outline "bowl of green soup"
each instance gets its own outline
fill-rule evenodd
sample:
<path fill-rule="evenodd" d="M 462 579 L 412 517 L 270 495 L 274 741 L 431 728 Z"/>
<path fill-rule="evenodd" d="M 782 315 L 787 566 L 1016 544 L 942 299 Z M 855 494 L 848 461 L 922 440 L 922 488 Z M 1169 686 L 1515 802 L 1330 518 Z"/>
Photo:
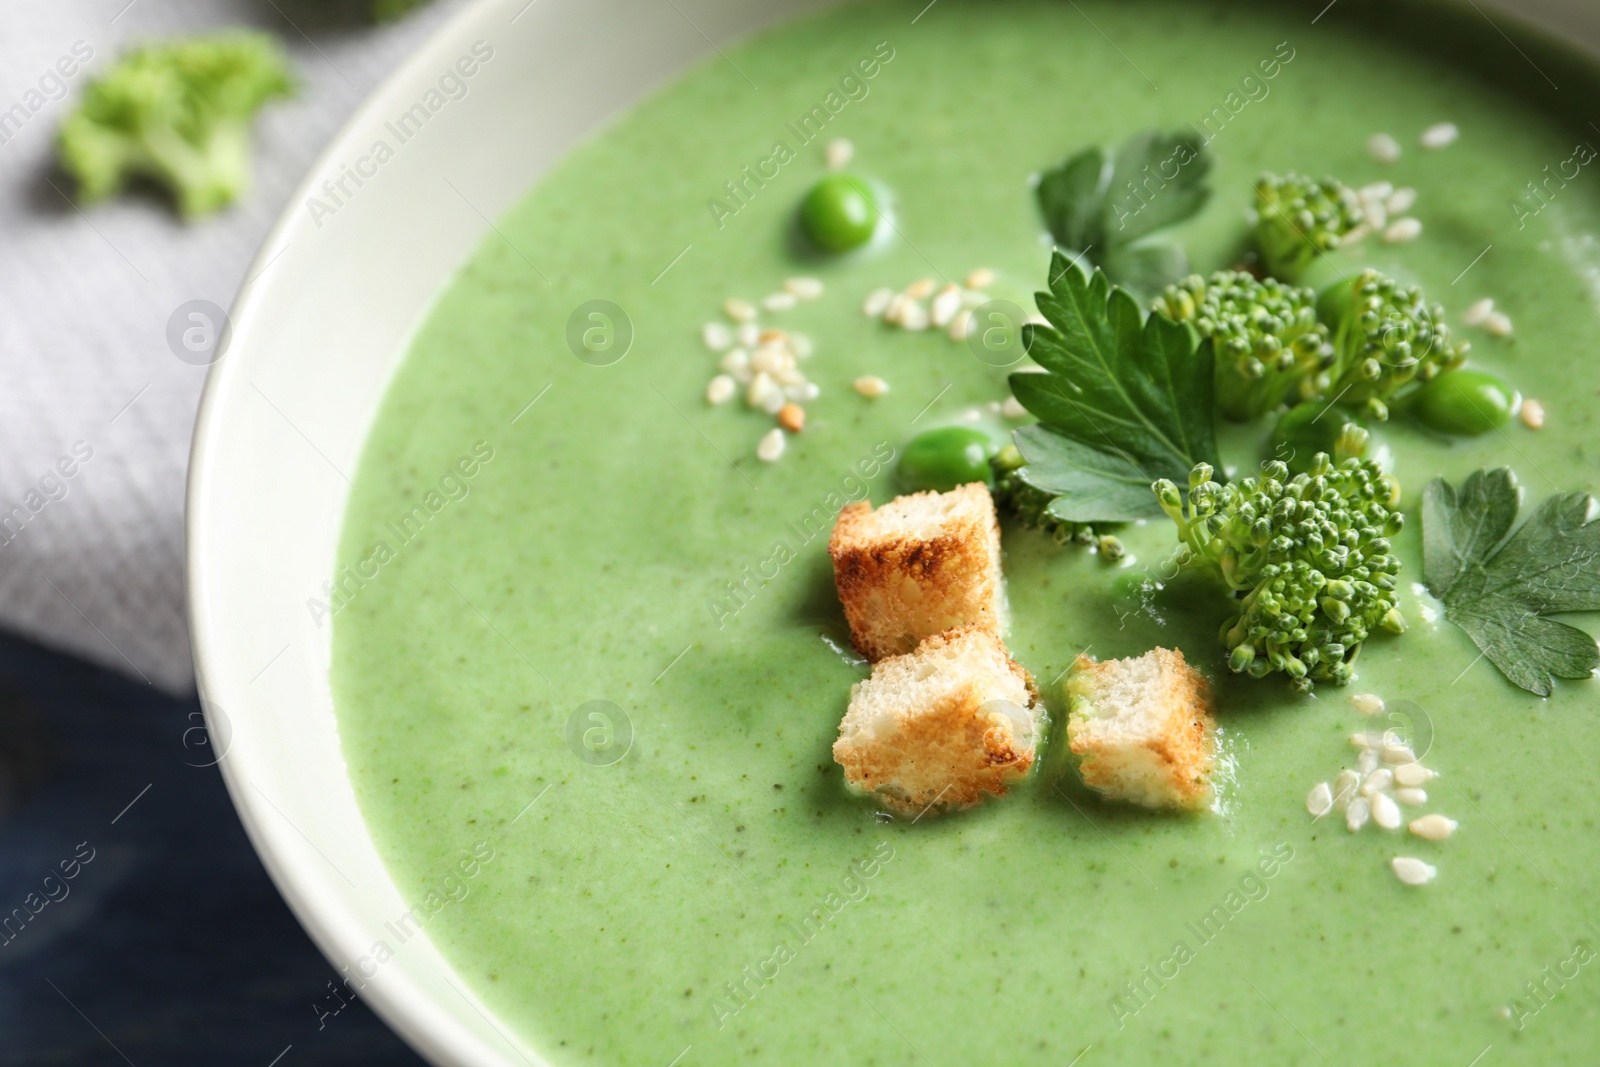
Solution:
<path fill-rule="evenodd" d="M 231 345 L 210 374 L 195 439 L 188 516 L 191 616 L 202 696 L 232 797 L 265 865 L 335 970 L 313 1007 L 324 1027 L 359 996 L 434 1063 L 479 1065 L 1334 1063 L 1389 1056 L 1420 1064 L 1572 1063 L 1600 1044 L 1597 803 L 1582 799 L 1600 743 L 1600 545 L 1590 493 L 1600 489 L 1600 196 L 1595 15 L 1575 5 L 1184 0 L 872 0 L 851 4 L 484 0 L 463 10 L 388 80 L 329 147 L 261 251 L 232 313 Z M 1007 652 L 1034 682 L 1041 724 L 1026 773 L 969 809 L 913 811 L 849 789 L 833 748 L 854 686 L 868 677 L 837 595 L 829 536 L 842 509 L 976 482 L 991 487 L 1004 555 Z M 1095 789 L 1067 747 L 1077 670 L 1161 648 L 1181 650 L 1215 709 L 1205 806 L 1180 812 L 1118 802 Z"/>

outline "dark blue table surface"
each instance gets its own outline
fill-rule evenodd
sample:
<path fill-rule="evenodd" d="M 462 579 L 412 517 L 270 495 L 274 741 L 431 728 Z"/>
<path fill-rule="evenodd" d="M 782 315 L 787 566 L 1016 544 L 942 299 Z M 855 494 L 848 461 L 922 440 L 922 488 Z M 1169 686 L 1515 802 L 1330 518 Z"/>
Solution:
<path fill-rule="evenodd" d="M 423 1062 L 358 1001 L 333 1016 L 318 1018 L 334 970 L 299 927 L 254 854 L 203 743 L 198 700 L 166 698 L 148 687 L 16 639 L 0 637 L 0 1065 L 254 1065 L 415 1065 Z"/>

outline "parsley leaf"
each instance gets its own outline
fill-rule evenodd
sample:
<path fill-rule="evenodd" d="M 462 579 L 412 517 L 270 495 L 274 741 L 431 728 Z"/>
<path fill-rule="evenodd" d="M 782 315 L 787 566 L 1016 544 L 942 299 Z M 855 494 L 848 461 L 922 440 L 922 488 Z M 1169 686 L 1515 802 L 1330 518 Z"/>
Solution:
<path fill-rule="evenodd" d="M 1595 522 L 1595 501 L 1586 493 L 1559 494 L 1546 499 L 1513 534 L 1522 494 L 1509 468 L 1475 472 L 1457 489 L 1438 478 L 1426 487 L 1422 502 L 1425 582 L 1446 607 L 1446 617 L 1463 629 L 1513 684 L 1543 697 L 1552 694 L 1553 678 L 1583 679 L 1600 667 L 1600 646 L 1584 631 L 1545 617 L 1550 614 L 1600 610 L 1600 522 Z"/>
<path fill-rule="evenodd" d="M 1041 212 L 1057 245 L 1102 267 L 1118 282 L 1148 297 L 1188 273 L 1188 261 L 1181 248 L 1168 242 L 1145 239 L 1155 232 L 1188 219 L 1199 212 L 1211 196 L 1207 180 L 1212 162 L 1203 145 L 1193 135 L 1145 132 L 1132 137 L 1111 153 L 1097 146 L 1082 151 L 1041 175 L 1036 193 Z"/>
<path fill-rule="evenodd" d="M 1025 483 L 1054 496 L 1047 513 L 1066 522 L 1125 521 L 1163 514 L 1150 485 L 1161 477 L 1187 484 L 1191 469 L 1202 460 L 1217 466 L 1213 408 L 1213 350 L 1188 326 L 1155 314 L 1145 318 L 1136 300 L 1097 269 L 1090 276 L 1058 251 L 1053 258 L 1048 292 L 1036 294 L 1037 306 L 1050 325 L 1024 327 L 1024 347 L 1046 373 L 1015 373 L 1009 379 L 1015 397 L 1041 424 L 1016 431 L 1015 440 L 1027 464 L 1017 473 Z"/>

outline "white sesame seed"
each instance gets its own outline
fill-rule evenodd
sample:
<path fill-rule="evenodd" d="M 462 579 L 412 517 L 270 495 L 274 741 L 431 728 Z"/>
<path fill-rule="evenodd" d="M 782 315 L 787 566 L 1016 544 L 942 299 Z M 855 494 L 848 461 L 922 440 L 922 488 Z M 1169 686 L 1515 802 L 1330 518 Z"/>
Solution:
<path fill-rule="evenodd" d="M 976 422 L 982 420 L 983 414 L 980 409 L 974 407 L 965 409 L 956 415 L 956 420 L 960 422 Z"/>
<path fill-rule="evenodd" d="M 955 315 L 960 309 L 961 289 L 954 285 L 949 285 L 940 291 L 931 303 L 931 320 L 933 325 L 941 329 L 947 327 Z"/>
<path fill-rule="evenodd" d="M 775 427 L 762 437 L 758 444 L 756 452 L 758 459 L 764 462 L 770 463 L 774 462 L 782 456 L 786 446 L 786 436 L 781 428 Z"/>
<path fill-rule="evenodd" d="M 1359 788 L 1362 782 L 1362 776 L 1358 773 L 1347 768 L 1342 770 L 1335 780 L 1333 790 L 1333 799 L 1337 810 L 1345 810 L 1350 802 L 1357 796 Z"/>
<path fill-rule="evenodd" d="M 720 369 L 740 380 L 748 382 L 750 374 L 750 356 L 744 348 L 734 348 L 725 353 L 719 364 Z"/>
<path fill-rule="evenodd" d="M 1410 211 L 1417 201 L 1417 189 L 1410 187 L 1401 187 L 1393 192 L 1388 198 L 1385 205 L 1390 214 L 1398 216 Z"/>
<path fill-rule="evenodd" d="M 728 318 L 736 322 L 745 323 L 752 321 L 756 317 L 757 311 L 752 304 L 745 300 L 730 298 L 724 302 L 723 309 Z"/>
<path fill-rule="evenodd" d="M 731 398 L 736 390 L 736 384 L 733 378 L 726 374 L 721 374 L 714 377 L 708 384 L 706 395 L 707 402 L 713 405 L 722 404 Z"/>
<path fill-rule="evenodd" d="M 785 390 L 805 385 L 807 378 L 791 365 L 780 369 L 773 373 L 774 378 Z"/>
<path fill-rule="evenodd" d="M 1361 789 L 1363 795 L 1369 796 L 1389 789 L 1393 781 L 1393 772 L 1387 768 L 1380 768 L 1368 775 L 1363 782 Z"/>
<path fill-rule="evenodd" d="M 775 376 L 794 369 L 794 359 L 787 347 L 780 344 L 764 344 L 750 357 L 750 366 L 753 371 Z"/>
<path fill-rule="evenodd" d="M 1400 804 L 1411 807 L 1421 806 L 1427 802 L 1427 792 L 1420 788 L 1400 788 L 1395 791 L 1395 798 Z"/>
<path fill-rule="evenodd" d="M 1425 129 L 1419 139 L 1421 146 L 1428 149 L 1438 149 L 1446 147 L 1454 143 L 1459 137 L 1459 129 L 1455 124 L 1448 122 L 1443 122 Z"/>
<path fill-rule="evenodd" d="M 1393 184 L 1385 179 L 1361 187 L 1358 191 L 1358 196 L 1365 200 L 1383 200 L 1390 196 L 1394 190 Z"/>
<path fill-rule="evenodd" d="M 868 375 L 856 378 L 852 384 L 856 392 L 865 397 L 874 398 L 881 396 L 889 392 L 889 384 L 880 377 Z"/>
<path fill-rule="evenodd" d="M 1333 809 L 1333 795 L 1330 785 L 1326 782 L 1320 782 L 1311 789 L 1306 798 L 1307 811 L 1314 817 L 1319 818 Z"/>
<path fill-rule="evenodd" d="M 1509 337 L 1513 331 L 1513 324 L 1511 319 L 1502 312 L 1494 311 L 1486 318 L 1483 325 L 1485 330 L 1493 336 L 1500 337 Z"/>
<path fill-rule="evenodd" d="M 1401 147 L 1397 140 L 1387 133 L 1378 133 L 1371 136 L 1367 143 L 1368 150 L 1373 157 L 1380 162 L 1391 163 L 1398 161 L 1402 153 Z"/>
<path fill-rule="evenodd" d="M 1347 828 L 1350 832 L 1357 832 L 1366 824 L 1371 810 L 1369 798 L 1358 796 L 1350 801 L 1345 813 Z"/>
<path fill-rule="evenodd" d="M 847 166 L 853 158 L 854 151 L 852 142 L 847 139 L 839 138 L 829 142 L 825 149 L 825 161 L 828 168 L 836 170 Z"/>
<path fill-rule="evenodd" d="M 1385 705 L 1382 699 L 1374 694 L 1368 693 L 1352 694 L 1348 701 L 1362 715 L 1371 716 L 1379 714 L 1384 710 Z"/>
<path fill-rule="evenodd" d="M 891 297 L 883 314 L 883 318 L 886 323 L 896 325 L 900 324 L 906 308 L 910 306 L 912 302 L 908 297 L 901 293 L 895 293 Z"/>
<path fill-rule="evenodd" d="M 1360 773 L 1365 774 L 1372 773 L 1379 765 L 1379 755 L 1376 749 L 1366 748 L 1359 753 L 1357 765 Z"/>
<path fill-rule="evenodd" d="M 1411 857 L 1395 857 L 1391 862 L 1392 869 L 1402 883 L 1412 886 L 1420 886 L 1433 880 L 1437 875 L 1437 868 L 1419 859 Z"/>
<path fill-rule="evenodd" d="M 1494 300 L 1490 298 L 1485 298 L 1475 302 L 1469 306 L 1463 314 L 1463 323 L 1472 326 L 1478 326 L 1483 325 L 1494 310 L 1495 304 Z"/>
<path fill-rule="evenodd" d="M 885 287 L 873 290 L 866 298 L 863 305 L 863 313 L 869 317 L 877 317 L 884 314 L 895 294 L 891 289 Z"/>
<path fill-rule="evenodd" d="M 1025 407 L 1013 396 L 1005 399 L 1001 405 L 1000 414 L 1006 419 L 1018 419 L 1027 417 L 1029 413 Z"/>
<path fill-rule="evenodd" d="M 704 325 L 702 331 L 702 339 L 707 349 L 714 353 L 721 352 L 729 348 L 733 341 L 733 334 L 731 329 L 725 324 L 718 322 L 712 322 Z"/>
<path fill-rule="evenodd" d="M 792 309 L 797 303 L 796 296 L 788 291 L 771 293 L 762 300 L 762 305 L 766 310 L 774 312 Z"/>
<path fill-rule="evenodd" d="M 1416 757 L 1413 750 L 1410 746 L 1402 744 L 1385 744 L 1382 753 L 1382 758 L 1385 763 L 1392 765 L 1410 764 L 1416 762 Z"/>
<path fill-rule="evenodd" d="M 748 406 L 762 410 L 769 414 L 776 414 L 786 401 L 781 388 L 771 376 L 763 372 L 759 372 L 754 375 L 746 393 L 746 402 Z"/>
<path fill-rule="evenodd" d="M 972 309 L 963 309 L 957 313 L 950 323 L 948 334 L 953 341 L 961 342 L 966 340 L 970 332 L 973 316 Z"/>
<path fill-rule="evenodd" d="M 1388 224 L 1388 212 L 1382 200 L 1363 200 L 1362 207 L 1364 218 L 1364 224 L 1373 231 L 1383 231 Z"/>
<path fill-rule="evenodd" d="M 761 331 L 758 325 L 753 322 L 744 322 L 738 326 L 735 332 L 736 341 L 742 346 L 749 348 L 753 347 L 760 341 Z"/>
<path fill-rule="evenodd" d="M 900 321 L 901 327 L 908 331 L 919 331 L 927 329 L 930 321 L 928 311 L 922 304 L 915 301 L 909 301 L 901 312 Z"/>
<path fill-rule="evenodd" d="M 1381 746 L 1383 742 L 1381 733 L 1360 731 L 1351 734 L 1348 739 L 1351 746 L 1360 749 L 1376 748 Z"/>
<path fill-rule="evenodd" d="M 808 277 L 791 277 L 784 282 L 784 289 L 799 300 L 811 300 L 816 299 L 823 295 L 824 289 L 823 283 L 819 279 Z"/>
<path fill-rule="evenodd" d="M 1366 222 L 1362 222 L 1343 235 L 1341 242 L 1341 246 L 1349 246 L 1357 244 L 1364 240 L 1372 234 L 1373 230 Z"/>
<path fill-rule="evenodd" d="M 1421 235 L 1423 228 L 1420 220 L 1408 217 L 1398 220 L 1387 227 L 1383 232 L 1383 238 L 1386 243 L 1407 243 L 1415 240 Z"/>
<path fill-rule="evenodd" d="M 1423 816 L 1409 823 L 1410 833 L 1428 840 L 1442 840 L 1451 836 L 1458 827 L 1458 822 L 1443 815 L 1435 813 Z"/>
<path fill-rule="evenodd" d="M 965 286 L 970 290 L 982 290 L 993 284 L 995 277 L 994 271 L 988 268 L 978 268 L 971 272 L 965 279 Z"/>
<path fill-rule="evenodd" d="M 1402 816 L 1398 805 L 1393 797 L 1386 793 L 1380 792 L 1372 795 L 1370 799 L 1371 805 L 1371 816 L 1374 823 L 1383 829 L 1390 830 L 1396 829 L 1402 824 Z"/>
<path fill-rule="evenodd" d="M 785 386 L 784 393 L 786 399 L 800 403 L 805 403 L 815 400 L 820 394 L 820 387 L 815 383 L 805 381 Z"/>
<path fill-rule="evenodd" d="M 1395 782 L 1400 786 L 1409 788 L 1422 786 L 1437 776 L 1436 772 L 1418 763 L 1409 763 L 1395 767 L 1393 772 Z"/>
<path fill-rule="evenodd" d="M 1537 430 L 1543 428 L 1545 421 L 1545 410 L 1541 402 L 1532 398 L 1523 400 L 1519 413 L 1520 420 L 1530 429 Z"/>
<path fill-rule="evenodd" d="M 911 300 L 921 300 L 926 298 L 934 292 L 936 285 L 933 279 L 924 278 L 916 281 L 907 286 L 903 291 Z"/>
<path fill-rule="evenodd" d="M 977 308 L 990 301 L 987 292 L 968 288 L 962 290 L 961 303 L 964 308 Z"/>

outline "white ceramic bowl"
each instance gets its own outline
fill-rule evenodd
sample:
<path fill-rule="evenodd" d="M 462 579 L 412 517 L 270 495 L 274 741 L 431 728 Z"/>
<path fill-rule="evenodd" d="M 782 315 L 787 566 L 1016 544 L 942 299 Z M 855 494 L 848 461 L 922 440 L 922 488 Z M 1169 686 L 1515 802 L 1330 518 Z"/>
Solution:
<path fill-rule="evenodd" d="M 480 0 L 448 24 L 377 91 L 329 147 L 264 246 L 232 311 L 233 342 L 207 383 L 194 442 L 188 500 L 188 574 L 191 624 L 201 691 L 228 787 L 254 845 L 290 906 L 337 968 L 355 967 L 407 905 L 384 868 L 356 804 L 340 750 L 328 680 L 330 628 L 307 608 L 331 574 L 350 478 L 387 382 L 431 300 L 500 214 L 559 156 L 618 112 L 720 43 L 819 4 L 815 0 Z M 425 1056 L 443 1065 L 539 1064 L 540 1056 L 512 1039 L 423 935 L 412 939 L 367 982 L 361 996 Z M 446 104 L 386 162 L 363 161 L 377 140 L 397 141 L 386 125 L 412 109 L 464 56 L 478 59 L 465 96 Z M 1575 39 L 1600 44 L 1600 14 L 1589 0 L 1505 0 L 1521 14 Z M 322 191 L 348 167 L 366 172 L 336 200 Z"/>

